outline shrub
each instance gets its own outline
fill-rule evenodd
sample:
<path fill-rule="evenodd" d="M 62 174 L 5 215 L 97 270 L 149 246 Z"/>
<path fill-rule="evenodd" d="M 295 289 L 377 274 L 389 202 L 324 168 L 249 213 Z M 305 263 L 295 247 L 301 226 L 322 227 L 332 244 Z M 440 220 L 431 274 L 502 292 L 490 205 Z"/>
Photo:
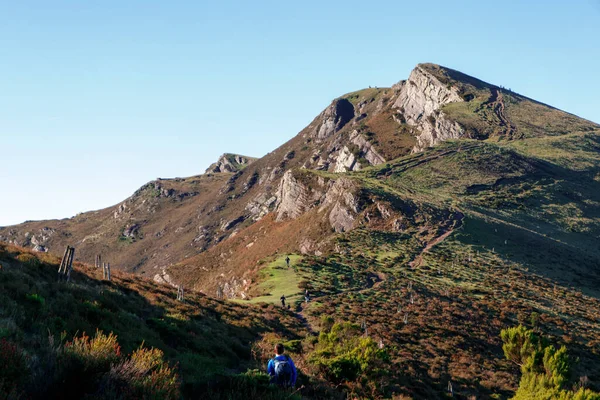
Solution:
<path fill-rule="evenodd" d="M 28 368 L 26 358 L 22 351 L 17 345 L 2 338 L 0 342 L 0 398 L 10 398 L 9 394 L 14 394 L 28 376 Z"/>
<path fill-rule="evenodd" d="M 538 336 L 520 324 L 519 326 L 505 329 L 501 331 L 501 337 L 503 344 L 502 348 L 506 358 L 516 364 L 524 368 L 531 368 L 541 360 L 543 344 Z M 533 364 L 527 367 L 526 363 Z"/>
<path fill-rule="evenodd" d="M 587 400 L 600 400 L 600 394 L 581 388 L 577 392 L 567 389 L 571 375 L 571 361 L 564 346 L 558 349 L 523 326 L 512 327 L 501 331 L 501 337 L 504 343 L 503 349 L 507 359 L 521 365 L 522 377 L 514 400 L 536 399 Z"/>
<path fill-rule="evenodd" d="M 120 347 L 117 341 L 117 337 L 112 333 L 106 335 L 101 331 L 97 331 L 95 337 L 92 339 L 84 333 L 80 338 L 75 337 L 72 342 L 68 342 L 65 346 L 65 354 L 81 362 L 85 370 L 98 371 L 108 371 L 111 365 L 119 360 L 121 353 Z"/>
<path fill-rule="evenodd" d="M 348 322 L 334 324 L 329 332 L 321 332 L 315 351 L 310 359 L 329 380 L 338 383 L 357 380 L 362 375 L 371 378 L 384 374 L 383 363 L 388 361 L 387 353 L 378 347 L 377 343 L 371 338 L 361 336 L 361 330 L 359 326 Z"/>
<path fill-rule="evenodd" d="M 27 302 L 37 307 L 38 307 L 42 308 L 45 304 L 45 300 L 41 295 L 37 294 L 27 294 L 26 297 Z"/>
<path fill-rule="evenodd" d="M 321 327 L 322 331 L 326 332 L 330 332 L 330 331 L 333 326 L 335 322 L 334 318 L 332 316 L 328 315 L 323 315 L 321 318 Z"/>
<path fill-rule="evenodd" d="M 105 392 L 104 395 L 117 394 L 127 399 L 175 399 L 179 398 L 179 385 L 176 373 L 163 359 L 163 351 L 154 348 L 148 349 L 141 347 L 133 353 L 130 358 L 112 366 L 109 373 L 105 376 L 103 387 Z"/>

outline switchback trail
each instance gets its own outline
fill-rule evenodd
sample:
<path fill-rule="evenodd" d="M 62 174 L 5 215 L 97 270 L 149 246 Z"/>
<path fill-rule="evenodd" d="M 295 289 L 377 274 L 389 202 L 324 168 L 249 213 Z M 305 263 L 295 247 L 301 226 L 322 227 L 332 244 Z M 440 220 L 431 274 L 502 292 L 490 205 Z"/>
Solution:
<path fill-rule="evenodd" d="M 414 269 L 419 267 L 422 263 L 423 259 L 423 255 L 436 245 L 440 243 L 453 233 L 454 231 L 462 226 L 462 222 L 464 218 L 464 214 L 461 212 L 457 212 L 454 222 L 453 226 L 447 231 L 441 235 L 436 237 L 427 243 L 421 252 L 413 260 L 409 262 L 409 266 Z"/>
<path fill-rule="evenodd" d="M 423 255 L 436 245 L 442 242 L 456 230 L 461 227 L 464 219 L 464 214 L 458 210 L 454 217 L 454 223 L 447 231 L 440 235 L 429 241 L 418 255 L 408 264 L 412 269 L 417 268 L 422 264 Z M 378 272 L 377 275 L 378 280 L 375 283 L 371 280 L 367 287 L 357 288 L 350 288 L 331 294 L 313 297 L 311 301 L 322 298 L 329 297 L 338 296 L 349 293 L 361 293 L 378 288 L 387 281 L 387 277 L 385 274 Z M 316 334 L 312 326 L 304 314 L 304 307 L 309 303 L 301 302 L 296 308 L 296 316 L 311 334 Z"/>
<path fill-rule="evenodd" d="M 500 126 L 504 128 L 504 136 L 509 139 L 514 139 L 517 132 L 517 128 L 507 116 L 505 112 L 505 104 L 503 96 L 502 90 L 494 88 L 489 91 L 491 91 L 491 95 L 489 99 L 483 104 L 489 106 L 491 110 L 496 116 L 498 119 Z"/>

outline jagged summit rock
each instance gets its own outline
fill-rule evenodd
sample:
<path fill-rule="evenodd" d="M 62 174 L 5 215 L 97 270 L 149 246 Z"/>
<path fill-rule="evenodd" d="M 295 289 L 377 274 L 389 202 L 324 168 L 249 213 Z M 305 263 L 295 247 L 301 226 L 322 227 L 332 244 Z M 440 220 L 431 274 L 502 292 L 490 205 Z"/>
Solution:
<path fill-rule="evenodd" d="M 207 169 L 205 173 L 220 173 L 225 172 L 234 173 L 239 171 L 249 165 L 256 160 L 256 158 L 235 154 L 225 153 L 214 163 L 210 165 Z"/>
<path fill-rule="evenodd" d="M 408 79 L 397 84 L 395 88 L 399 93 L 392 107 L 399 110 L 407 124 L 416 127 L 420 133 L 416 136 L 417 142 L 412 151 L 417 152 L 449 139 L 457 139 L 464 136 L 464 129 L 457 123 L 448 119 L 442 109 L 445 104 L 464 101 L 460 96 L 458 87 L 444 84 L 426 69 L 432 64 L 419 64 L 411 73 Z"/>

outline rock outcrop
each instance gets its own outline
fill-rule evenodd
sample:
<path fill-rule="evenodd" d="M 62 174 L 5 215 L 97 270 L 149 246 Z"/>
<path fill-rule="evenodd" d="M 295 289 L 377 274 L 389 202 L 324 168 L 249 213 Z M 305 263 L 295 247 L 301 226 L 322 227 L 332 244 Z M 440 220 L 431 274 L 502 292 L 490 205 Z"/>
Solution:
<path fill-rule="evenodd" d="M 333 157 L 332 157 L 335 162 L 334 170 L 333 171 L 337 173 L 359 170 L 361 165 L 357 161 L 356 156 L 349 150 L 347 146 L 345 146 Z"/>
<path fill-rule="evenodd" d="M 329 137 L 343 128 L 347 123 L 353 119 L 355 114 L 354 107 L 350 101 L 346 99 L 337 99 L 325 110 L 320 114 L 319 119 L 323 122 L 314 128 L 313 135 L 319 142 Z"/>
<path fill-rule="evenodd" d="M 328 211 L 327 218 L 332 228 L 337 232 L 343 232 L 352 229 L 357 216 L 362 208 L 358 187 L 352 180 L 345 178 L 327 181 L 321 178 L 314 181 L 311 189 L 294 176 L 293 172 L 289 170 L 284 175 L 278 191 L 278 198 L 275 210 L 277 214 L 276 220 L 294 219 L 319 205 L 319 212 Z"/>
<path fill-rule="evenodd" d="M 255 161 L 255 158 L 249 157 L 244 156 L 235 154 L 225 153 L 214 163 L 209 166 L 205 173 L 220 173 L 225 172 L 234 173 L 239 171 L 248 165 Z"/>
<path fill-rule="evenodd" d="M 402 81 L 393 87 L 399 93 L 393 107 L 399 110 L 408 124 L 416 127 L 421 132 L 417 137 L 417 142 L 412 151 L 417 152 L 446 140 L 459 138 L 464 135 L 464 130 L 458 123 L 449 120 L 441 110 L 442 105 L 454 102 L 462 102 L 463 100 L 459 95 L 456 88 L 445 85 L 419 65 L 411 73 L 408 80 Z"/>
<path fill-rule="evenodd" d="M 280 221 L 286 218 L 294 219 L 298 217 L 306 211 L 309 205 L 308 197 L 309 198 L 308 189 L 298 180 L 293 175 L 292 170 L 287 170 L 280 182 L 277 192 L 277 202 L 275 206 L 277 214 L 276 220 Z"/>
<path fill-rule="evenodd" d="M 277 200 L 277 196 L 269 196 L 268 193 L 261 193 L 250 202 L 246 205 L 245 209 L 251 214 L 253 220 L 257 221 L 259 220 L 270 212 L 272 207 Z"/>
<path fill-rule="evenodd" d="M 326 192 L 320 211 L 330 207 L 329 220 L 331 227 L 337 232 L 343 232 L 351 230 L 354 224 L 357 214 L 361 211 L 361 206 L 355 183 L 349 179 L 341 178 L 336 180 Z"/>

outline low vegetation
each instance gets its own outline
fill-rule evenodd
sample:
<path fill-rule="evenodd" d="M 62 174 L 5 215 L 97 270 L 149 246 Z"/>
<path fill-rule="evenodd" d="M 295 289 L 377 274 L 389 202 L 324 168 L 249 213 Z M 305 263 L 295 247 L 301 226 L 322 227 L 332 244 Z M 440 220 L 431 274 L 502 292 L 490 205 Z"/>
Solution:
<path fill-rule="evenodd" d="M 176 301 L 176 288 L 156 284 L 136 276 L 115 271 L 110 282 L 101 280 L 101 271 L 76 262 L 70 284 L 57 282 L 59 259 L 47 254 L 35 254 L 21 248 L 0 244 L 0 361 L 4 367 L 0 369 L 0 399 L 53 398 L 78 399 L 152 399 L 197 398 L 200 394 L 212 391 L 228 398 L 263 398 L 273 391 L 265 383 L 264 375 L 246 373 L 260 366 L 253 355 L 253 345 L 267 332 L 286 332 L 291 339 L 306 336 L 302 324 L 289 313 L 271 305 L 247 306 L 212 299 L 198 293 L 187 293 L 184 302 Z"/>
<path fill-rule="evenodd" d="M 514 399 L 519 400 L 529 399 L 600 400 L 600 393 L 585 388 L 586 379 L 582 378 L 577 382 L 573 382 L 572 371 L 574 361 L 568 354 L 567 349 L 564 345 L 557 349 L 554 345 L 549 344 L 547 340 L 521 325 L 513 328 L 507 328 L 501 332 L 504 353 L 507 359 L 521 367 L 522 377 Z"/>

